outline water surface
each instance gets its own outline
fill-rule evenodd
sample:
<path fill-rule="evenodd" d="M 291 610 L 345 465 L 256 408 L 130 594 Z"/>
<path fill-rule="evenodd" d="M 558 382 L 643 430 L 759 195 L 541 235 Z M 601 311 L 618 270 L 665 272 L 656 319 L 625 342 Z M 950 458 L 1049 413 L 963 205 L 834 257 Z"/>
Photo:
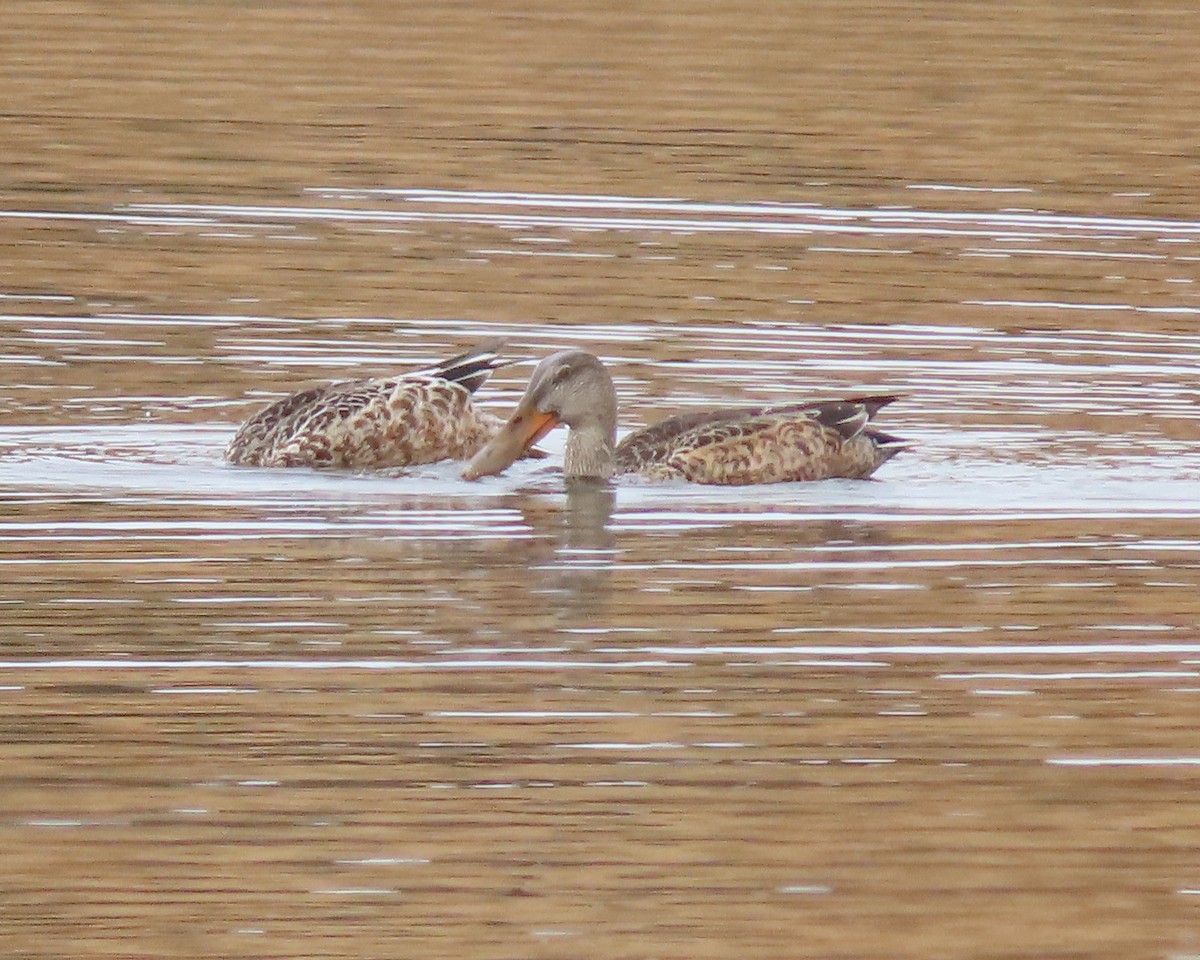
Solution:
<path fill-rule="evenodd" d="M 683 3 L 629 17 L 589 5 L 512 14 L 439 3 L 398 20 L 380 4 L 198 12 L 151 4 L 50 18 L 17 3 L 0 17 L 30 53 L 1 69 L 12 83 L 10 184 L 0 201 L 8 273 L 0 288 L 0 839 L 7 853 L 0 942 L 13 956 L 532 957 L 831 957 L 1186 957 L 1200 953 L 1196 717 L 1200 683 L 1200 302 L 1194 290 L 1200 235 L 1183 135 L 1196 106 L 1171 74 L 1194 50 L 1182 7 L 1138 15 L 1017 4 L 1000 19 L 983 7 L 935 21 L 911 3 L 868 13 L 822 3 L 775 15 Z M 480 400 L 506 413 L 539 356 L 570 345 L 602 355 L 618 384 L 622 430 L 710 404 L 898 392 L 879 422 L 916 444 L 870 480 L 729 489 L 631 482 L 600 490 L 563 484 L 560 435 L 547 438 L 550 458 L 471 485 L 448 463 L 375 476 L 231 468 L 220 457 L 239 419 L 297 385 L 425 365 L 488 336 L 529 361 L 498 372 Z"/>

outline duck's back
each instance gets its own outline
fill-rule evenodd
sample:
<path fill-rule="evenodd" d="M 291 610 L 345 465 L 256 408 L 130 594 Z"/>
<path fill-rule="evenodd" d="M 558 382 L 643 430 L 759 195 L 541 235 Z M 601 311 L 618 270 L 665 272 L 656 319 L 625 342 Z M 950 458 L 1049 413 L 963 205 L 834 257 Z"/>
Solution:
<path fill-rule="evenodd" d="M 224 454 L 229 463 L 250 466 L 285 467 L 298 466 L 363 469 L 407 466 L 470 457 L 495 432 L 500 420 L 475 408 L 471 395 L 500 363 L 496 354 L 499 344 L 490 343 L 447 360 L 431 368 L 394 377 L 343 381 L 290 394 L 258 412 L 240 427 Z"/>
<path fill-rule="evenodd" d="M 849 400 L 751 408 L 733 408 L 675 416 L 624 438 L 615 454 L 617 473 L 635 473 L 655 479 L 675 479 L 707 484 L 740 485 L 842 478 L 867 478 L 905 444 L 867 425 L 870 417 L 893 397 L 872 397 Z"/>
<path fill-rule="evenodd" d="M 411 375 L 397 378 L 341 382 L 287 396 L 254 416 L 241 427 L 226 451 L 226 459 L 233 464 L 276 467 L 300 466 L 359 469 L 408 466 L 469 457 L 494 433 L 497 420 L 475 409 L 469 391 L 460 384 L 429 376 Z"/>

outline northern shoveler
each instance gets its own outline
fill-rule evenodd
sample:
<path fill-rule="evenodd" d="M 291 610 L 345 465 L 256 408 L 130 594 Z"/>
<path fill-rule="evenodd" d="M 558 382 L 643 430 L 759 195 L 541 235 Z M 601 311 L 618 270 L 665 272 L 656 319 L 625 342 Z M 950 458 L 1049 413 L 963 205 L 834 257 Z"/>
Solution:
<path fill-rule="evenodd" d="M 604 478 L 630 473 L 661 480 L 686 480 L 698 483 L 740 485 L 834 478 L 866 478 L 908 444 L 878 430 L 868 422 L 879 409 L 897 398 L 891 395 L 745 408 L 725 408 L 676 416 L 632 433 L 616 444 L 617 402 L 612 379 L 599 359 L 583 350 L 563 350 L 544 359 L 536 368 L 526 391 L 510 419 L 464 468 L 463 478 L 471 480 L 501 472 L 542 436 L 561 423 L 569 427 L 564 463 L 565 476 Z"/>
<path fill-rule="evenodd" d="M 374 468 L 397 467 L 470 457 L 494 435 L 504 421 L 474 406 L 471 395 L 486 382 L 493 370 L 506 364 L 497 357 L 501 342 L 488 342 L 430 367 L 392 377 L 343 381 L 295 393 L 271 404 L 242 424 L 224 454 L 230 464 L 267 467 Z"/>

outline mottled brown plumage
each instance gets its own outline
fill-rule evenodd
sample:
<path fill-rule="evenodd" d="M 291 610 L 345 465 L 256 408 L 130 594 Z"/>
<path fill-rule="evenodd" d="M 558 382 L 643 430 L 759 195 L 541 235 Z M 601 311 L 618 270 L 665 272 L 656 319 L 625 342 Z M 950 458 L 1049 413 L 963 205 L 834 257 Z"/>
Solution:
<path fill-rule="evenodd" d="M 615 444 L 616 399 L 612 381 L 599 359 L 583 351 L 568 349 L 541 361 L 525 394 L 508 423 L 474 457 L 464 471 L 464 478 L 471 479 L 503 471 L 525 448 L 561 422 L 570 426 L 563 470 L 569 476 L 609 477 L 631 473 L 658 480 L 685 480 L 697 483 L 739 485 L 835 478 L 865 478 L 907 445 L 868 424 L 877 411 L 896 397 L 880 396 L 746 408 L 725 408 L 675 416 L 628 435 L 620 444 Z"/>
<path fill-rule="evenodd" d="M 474 406 L 472 395 L 502 363 L 495 354 L 501 344 L 490 342 L 433 366 L 394 377 L 343 381 L 289 395 L 258 412 L 241 426 L 224 454 L 229 463 L 247 466 L 345 468 L 356 469 L 398 467 L 470 457 L 493 436 L 502 423 L 501 419 Z"/>

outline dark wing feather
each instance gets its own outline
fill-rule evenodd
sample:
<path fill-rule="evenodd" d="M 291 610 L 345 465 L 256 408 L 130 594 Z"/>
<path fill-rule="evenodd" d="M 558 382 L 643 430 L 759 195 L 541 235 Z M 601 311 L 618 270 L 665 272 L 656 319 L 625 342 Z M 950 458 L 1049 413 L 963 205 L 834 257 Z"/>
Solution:
<path fill-rule="evenodd" d="M 472 394 L 486 382 L 494 370 L 517 361 L 505 361 L 500 359 L 499 352 L 505 344 L 503 340 L 497 339 L 479 343 L 471 349 L 450 358 L 420 372 L 461 384 Z"/>

